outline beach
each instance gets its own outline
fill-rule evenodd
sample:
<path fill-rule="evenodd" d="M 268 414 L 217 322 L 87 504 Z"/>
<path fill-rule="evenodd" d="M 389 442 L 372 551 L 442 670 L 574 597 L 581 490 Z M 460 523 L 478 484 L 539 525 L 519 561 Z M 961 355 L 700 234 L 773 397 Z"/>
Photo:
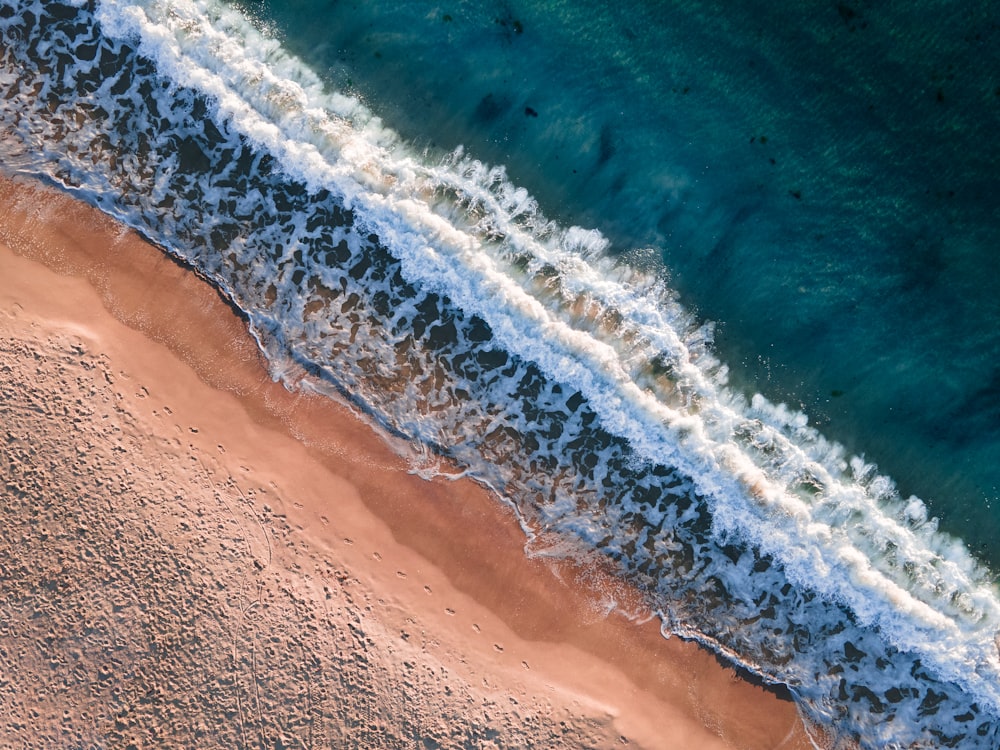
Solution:
<path fill-rule="evenodd" d="M 603 571 L 525 555 L 525 537 L 513 512 L 484 488 L 442 464 L 431 481 L 414 474 L 404 450 L 347 405 L 273 382 L 243 319 L 211 285 L 90 206 L 32 182 L 7 179 L 0 185 L 0 305 L 3 519 L 0 541 L 0 736 L 16 747 L 497 747 L 806 748 L 812 746 L 793 703 L 749 682 L 696 644 L 660 636 L 658 621 L 634 622 L 620 613 L 634 608 L 638 595 Z"/>

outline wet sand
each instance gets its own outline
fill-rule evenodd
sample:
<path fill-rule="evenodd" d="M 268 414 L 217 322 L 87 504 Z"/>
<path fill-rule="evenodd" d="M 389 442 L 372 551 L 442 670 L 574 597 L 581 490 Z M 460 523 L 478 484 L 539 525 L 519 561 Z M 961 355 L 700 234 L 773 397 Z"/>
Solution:
<path fill-rule="evenodd" d="M 18 747 L 479 747 L 812 748 L 793 704 L 746 681 L 695 644 L 660 637 L 658 622 L 637 623 L 608 608 L 613 601 L 626 610 L 636 595 L 602 573 L 525 555 L 525 538 L 511 511 L 471 480 L 421 479 L 396 447 L 345 405 L 273 383 L 242 318 L 205 282 L 96 210 L 33 183 L 5 180 L 0 183 L 0 486 L 0 738 Z"/>

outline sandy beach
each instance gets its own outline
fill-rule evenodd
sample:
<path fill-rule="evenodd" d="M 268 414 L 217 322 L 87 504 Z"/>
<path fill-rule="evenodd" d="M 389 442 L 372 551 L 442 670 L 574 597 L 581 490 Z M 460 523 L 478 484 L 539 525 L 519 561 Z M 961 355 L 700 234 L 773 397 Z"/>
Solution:
<path fill-rule="evenodd" d="M 273 383 L 243 320 L 208 284 L 96 210 L 33 182 L 0 181 L 0 509 L 0 745 L 5 747 L 606 748 L 813 748 L 793 703 L 748 682 L 697 645 L 660 636 L 658 621 L 633 622 L 608 605 L 633 601 L 633 592 L 599 572 L 525 556 L 525 537 L 511 511 L 472 480 L 422 479 L 393 445 L 345 405 Z"/>

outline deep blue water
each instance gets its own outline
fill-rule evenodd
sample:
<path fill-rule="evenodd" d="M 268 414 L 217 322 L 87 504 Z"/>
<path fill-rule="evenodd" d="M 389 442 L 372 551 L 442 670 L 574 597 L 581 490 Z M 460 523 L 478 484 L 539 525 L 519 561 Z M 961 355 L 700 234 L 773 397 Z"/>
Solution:
<path fill-rule="evenodd" d="M 1000 11 L 992 2 L 835 3 L 830 1 L 584 2 L 246 2 L 241 5 L 335 86 L 356 93 L 406 139 L 450 150 L 462 144 L 477 158 L 506 166 L 512 180 L 529 189 L 549 217 L 600 229 L 619 252 L 651 247 L 684 304 L 717 325 L 716 348 L 743 387 L 805 410 L 813 424 L 893 477 L 903 495 L 916 494 L 985 561 L 1000 564 L 1000 214 Z"/>
<path fill-rule="evenodd" d="M 884 7 L 678 4 L 358 3 L 244 5 L 259 30 L 216 0 L 0 0 L 0 170 L 43 179 L 107 211 L 195 267 L 244 312 L 278 380 L 352 400 L 378 425 L 409 441 L 415 471 L 431 476 L 444 456 L 517 508 L 528 553 L 599 559 L 638 587 L 666 633 L 695 639 L 769 682 L 786 686 L 807 716 L 865 747 L 995 747 L 1000 735 L 1000 600 L 992 572 L 977 567 L 958 538 L 995 566 L 998 383 L 996 237 L 997 29 L 984 5 Z"/>

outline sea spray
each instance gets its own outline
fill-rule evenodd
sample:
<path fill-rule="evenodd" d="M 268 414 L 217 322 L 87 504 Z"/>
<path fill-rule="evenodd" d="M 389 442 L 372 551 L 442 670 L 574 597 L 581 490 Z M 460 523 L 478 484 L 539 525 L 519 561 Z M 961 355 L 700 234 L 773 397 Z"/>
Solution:
<path fill-rule="evenodd" d="M 288 362 L 349 395 L 385 427 L 446 455 L 515 504 L 527 528 L 568 540 L 565 548 L 607 555 L 674 632 L 698 639 L 769 679 L 789 685 L 808 713 L 880 747 L 912 742 L 993 746 L 996 740 L 998 603 L 988 579 L 958 543 L 938 533 L 919 499 L 898 499 L 891 482 L 812 430 L 803 414 L 728 390 L 725 369 L 711 353 L 711 328 L 695 323 L 660 280 L 614 261 L 597 231 L 557 226 L 498 168 L 489 168 L 460 152 L 440 158 L 413 152 L 354 99 L 325 91 L 316 78 L 237 14 L 214 3 L 107 3 L 71 11 L 57 3 L 25 4 L 3 20 L 3 145 L 6 168 L 45 177 L 82 195 L 195 265 L 243 307 L 277 372 Z"/>

